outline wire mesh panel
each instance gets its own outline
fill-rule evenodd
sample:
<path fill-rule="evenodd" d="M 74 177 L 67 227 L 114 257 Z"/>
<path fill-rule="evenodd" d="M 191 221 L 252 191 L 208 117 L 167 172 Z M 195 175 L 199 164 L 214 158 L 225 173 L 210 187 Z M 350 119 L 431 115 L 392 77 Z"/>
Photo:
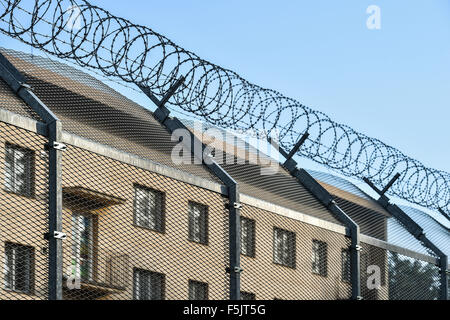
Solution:
<path fill-rule="evenodd" d="M 361 290 L 363 298 L 367 300 L 438 300 L 440 297 L 440 268 L 436 265 L 434 257 L 417 254 L 413 252 L 408 253 L 403 250 L 400 252 L 362 243 L 361 264 Z"/>
<path fill-rule="evenodd" d="M 1 273 L 0 300 L 42 300 L 48 298 L 48 243 L 44 236 L 48 231 L 48 154 L 45 150 L 46 139 L 36 134 L 5 123 L 0 122 L 0 148 L 1 158 L 0 174 L 2 186 L 0 190 L 0 239 Z"/>
<path fill-rule="evenodd" d="M 241 276 L 241 296 L 245 299 L 270 300 L 276 299 L 291 300 L 325 300 L 348 299 L 352 296 L 349 275 L 349 255 L 345 255 L 350 245 L 350 240 L 341 234 L 318 227 L 290 218 L 251 206 L 245 205 L 241 211 L 242 218 L 241 227 L 241 265 L 244 270 Z"/>
<path fill-rule="evenodd" d="M 104 300 L 121 299 L 156 300 L 169 299 L 227 299 L 229 295 L 229 277 L 226 272 L 228 264 L 228 215 L 225 198 L 218 194 L 80 149 L 69 145 L 63 156 L 63 228 L 68 237 L 64 242 L 63 264 L 65 277 L 63 299 L 86 300 L 100 299 Z"/>

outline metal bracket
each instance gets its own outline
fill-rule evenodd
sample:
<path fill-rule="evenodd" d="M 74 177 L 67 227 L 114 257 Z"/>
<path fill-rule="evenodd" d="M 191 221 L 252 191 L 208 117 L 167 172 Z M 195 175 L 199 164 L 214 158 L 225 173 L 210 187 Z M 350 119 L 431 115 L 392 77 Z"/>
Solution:
<path fill-rule="evenodd" d="M 235 273 L 241 273 L 245 270 L 243 268 L 239 267 L 235 267 L 234 270 Z"/>
<path fill-rule="evenodd" d="M 363 250 L 362 246 L 358 245 L 355 247 L 356 250 L 360 252 L 363 251 Z"/>
<path fill-rule="evenodd" d="M 53 142 L 53 149 L 60 151 L 66 151 L 67 149 L 67 145 L 66 145 L 62 143 L 57 142 Z M 46 144 L 45 147 L 46 150 L 49 150 L 49 144 Z"/>
<path fill-rule="evenodd" d="M 59 232 L 55 231 L 54 234 L 54 238 L 58 240 L 65 240 L 67 238 L 67 234 L 63 233 L 64 232 Z"/>
<path fill-rule="evenodd" d="M 243 207 L 241 203 L 234 203 L 234 208 L 237 209 L 242 209 L 242 207 Z"/>
<path fill-rule="evenodd" d="M 300 149 L 304 144 L 309 137 L 310 135 L 307 131 L 300 139 L 291 151 L 286 158 L 286 161 L 288 161 L 294 157 L 294 156 Z"/>
<path fill-rule="evenodd" d="M 63 240 L 67 239 L 67 234 L 63 233 L 64 232 L 59 232 L 55 231 L 53 235 L 53 239 L 59 240 Z M 44 236 L 45 240 L 50 240 L 49 232 L 48 234 L 47 232 Z"/>
<path fill-rule="evenodd" d="M 393 185 L 401 176 L 400 173 L 397 173 L 390 181 L 381 192 L 381 195 L 385 195 L 386 193 Z"/>
<path fill-rule="evenodd" d="M 59 151 L 63 151 L 67 150 L 67 145 L 63 144 L 64 143 L 54 142 L 53 144 L 53 148 Z"/>
<path fill-rule="evenodd" d="M 365 182 L 376 192 L 382 197 L 387 193 L 387 192 L 393 185 L 401 176 L 398 172 L 389 182 L 384 188 L 383 190 L 378 189 L 373 182 L 368 179 L 370 178 L 363 178 L 364 182 Z"/>
<path fill-rule="evenodd" d="M 356 300 L 359 301 L 361 301 L 365 299 L 361 296 L 358 296 Z"/>
<path fill-rule="evenodd" d="M 19 83 L 20 87 L 19 90 L 23 88 L 25 89 L 32 90 L 32 87 L 28 84 L 21 82 Z"/>
<path fill-rule="evenodd" d="M 244 270 L 244 269 L 240 267 L 234 267 L 233 271 L 235 272 L 233 273 L 237 273 L 239 274 L 245 271 Z M 231 270 L 228 266 L 226 269 L 226 273 L 228 273 L 229 274 Z"/>

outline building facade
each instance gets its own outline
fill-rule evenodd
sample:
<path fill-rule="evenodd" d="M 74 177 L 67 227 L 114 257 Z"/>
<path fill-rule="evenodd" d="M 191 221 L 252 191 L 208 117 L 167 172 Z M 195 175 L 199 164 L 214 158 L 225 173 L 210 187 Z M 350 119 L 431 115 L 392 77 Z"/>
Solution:
<path fill-rule="evenodd" d="M 229 299 L 230 293 L 230 258 L 229 191 L 219 177 L 202 164 L 174 164 L 170 155 L 179 141 L 173 141 L 169 131 L 149 111 L 126 98 L 92 77 L 76 69 L 48 59 L 2 49 L 3 57 L 25 78 L 37 101 L 51 110 L 62 122 L 61 142 L 65 150 L 61 152 L 61 207 L 62 254 L 57 266 L 62 274 L 61 298 L 69 300 L 142 300 Z M 242 299 L 273 300 L 342 300 L 352 298 L 354 287 L 352 280 L 351 242 L 348 226 L 305 185 L 280 165 L 276 174 L 266 176 L 260 174 L 261 166 L 244 160 L 221 166 L 238 183 L 240 190 L 240 219 L 238 236 L 240 241 L 240 295 Z M 48 244 L 49 216 L 49 147 L 45 129 L 45 122 L 29 101 L 24 101 L 4 78 L 0 83 L 0 153 L 2 162 L 0 200 L 0 254 L 4 263 L 0 299 L 48 299 L 51 289 L 51 252 Z M 403 230 L 420 249 L 406 248 L 389 243 L 389 220 L 396 220 L 373 199 L 363 193 L 349 192 L 315 177 L 345 213 L 359 225 L 363 236 L 360 248 L 361 280 L 361 297 L 367 299 L 389 299 L 395 285 L 392 261 L 402 255 L 401 261 L 419 261 L 419 274 L 429 274 L 420 299 L 439 299 L 440 282 L 439 257 L 427 250 L 407 231 Z M 367 286 L 369 266 L 378 266 L 381 283 L 374 289 Z M 411 298 L 407 281 L 402 281 L 403 298 Z"/>

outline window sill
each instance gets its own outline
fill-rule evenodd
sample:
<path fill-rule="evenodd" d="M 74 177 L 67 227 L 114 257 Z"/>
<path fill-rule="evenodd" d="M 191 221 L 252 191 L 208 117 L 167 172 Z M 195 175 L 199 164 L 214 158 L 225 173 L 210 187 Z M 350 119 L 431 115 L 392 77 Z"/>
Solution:
<path fill-rule="evenodd" d="M 135 223 L 133 223 L 132 226 L 139 229 L 143 229 L 143 230 L 152 232 L 158 234 L 162 235 L 166 235 L 166 230 L 158 230 L 143 226 L 139 225 Z"/>
<path fill-rule="evenodd" d="M 328 275 L 323 275 L 318 273 L 312 272 L 313 276 L 315 276 L 326 279 L 328 278 Z"/>
<path fill-rule="evenodd" d="M 243 257 L 253 259 L 257 259 L 256 253 L 255 255 L 250 255 L 242 254 L 241 252 L 241 257 Z"/>
<path fill-rule="evenodd" d="M 296 266 L 290 266 L 283 264 L 275 262 L 273 262 L 274 265 L 278 266 L 292 270 L 296 270 L 297 269 Z"/>
<path fill-rule="evenodd" d="M 202 246 L 205 247 L 209 247 L 209 243 L 207 242 L 205 243 L 199 242 L 192 240 L 188 239 L 189 243 Z"/>
<path fill-rule="evenodd" d="M 16 290 L 5 288 L 3 288 L 4 291 L 16 294 L 24 295 L 30 297 L 35 297 L 37 296 L 33 293 L 24 292 Z"/>
<path fill-rule="evenodd" d="M 18 197 L 25 198 L 31 200 L 35 200 L 36 198 L 35 194 L 33 193 L 32 195 L 22 194 L 17 193 L 13 191 L 10 191 L 6 189 L 3 189 L 4 192 L 10 195 L 13 195 Z"/>

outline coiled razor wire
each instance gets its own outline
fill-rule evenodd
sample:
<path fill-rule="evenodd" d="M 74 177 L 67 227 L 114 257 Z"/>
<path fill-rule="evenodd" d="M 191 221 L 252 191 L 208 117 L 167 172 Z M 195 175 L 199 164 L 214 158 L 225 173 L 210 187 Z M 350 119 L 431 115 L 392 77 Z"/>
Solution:
<path fill-rule="evenodd" d="M 345 175 L 361 179 L 367 177 L 380 186 L 385 186 L 397 172 L 402 176 L 389 190 L 390 194 L 432 209 L 438 209 L 447 216 L 450 211 L 450 173 L 426 167 L 421 163 L 377 139 L 371 138 L 344 125 L 332 121 L 327 115 L 304 106 L 299 102 L 273 90 L 263 88 L 247 81 L 234 72 L 202 59 L 197 55 L 178 46 L 170 40 L 147 27 L 134 24 L 125 19 L 114 16 L 107 11 L 82 0 L 0 0 L 0 31 L 27 44 L 63 59 L 72 60 L 81 66 L 99 70 L 106 76 L 118 78 L 126 82 L 148 87 L 155 95 L 162 96 L 182 75 L 186 79 L 183 85 L 169 101 L 168 105 L 202 118 L 208 123 L 225 128 L 238 130 L 261 129 L 266 132 L 278 132 L 281 146 L 287 150 L 293 148 L 303 133 L 307 131 L 311 135 L 298 154 L 337 171 Z"/>

